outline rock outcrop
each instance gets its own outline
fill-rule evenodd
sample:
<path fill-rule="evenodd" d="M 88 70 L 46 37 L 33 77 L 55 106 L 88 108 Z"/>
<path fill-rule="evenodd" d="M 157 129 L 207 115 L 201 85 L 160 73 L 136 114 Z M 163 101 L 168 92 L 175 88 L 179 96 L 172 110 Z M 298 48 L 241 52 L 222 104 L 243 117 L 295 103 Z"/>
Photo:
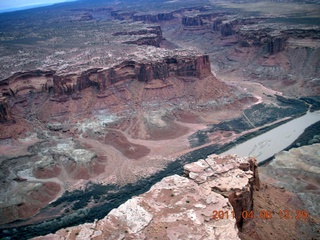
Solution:
<path fill-rule="evenodd" d="M 283 50 L 284 50 L 285 46 L 285 41 L 287 40 L 285 36 L 279 36 L 275 37 L 272 37 L 268 38 L 265 45 L 268 52 L 268 53 L 272 54 L 277 53 Z"/>
<path fill-rule="evenodd" d="M 126 12 L 128 11 L 115 10 L 113 11 L 111 11 L 111 16 L 118 20 L 126 20 L 141 21 L 149 23 L 155 23 L 165 21 L 169 21 L 174 19 L 174 12 L 163 12 L 151 14 L 135 13 L 137 12 L 132 11 Z"/>
<path fill-rule="evenodd" d="M 98 91 L 103 91 L 117 83 L 126 80 L 134 80 L 147 83 L 155 79 L 165 79 L 171 76 L 180 77 L 195 77 L 200 78 L 210 75 L 210 62 L 207 54 L 198 56 L 185 56 L 187 57 L 178 56 L 166 57 L 161 60 L 154 62 L 147 62 L 125 61 L 108 69 L 96 68 L 85 71 L 81 73 L 77 73 L 65 75 L 60 75 L 53 71 L 48 72 L 44 71 L 36 71 L 17 74 L 3 81 L 3 85 L 2 92 L 12 97 L 26 94 L 32 91 L 33 93 L 40 92 L 49 92 L 53 90 L 55 96 L 70 95 L 75 94 L 88 87 L 98 87 Z M 5 102 L 3 99 L 3 117 L 9 116 Z"/>
<path fill-rule="evenodd" d="M 228 22 L 223 24 L 222 25 L 220 29 L 221 33 L 222 36 L 229 36 L 233 34 L 233 24 Z"/>
<path fill-rule="evenodd" d="M 254 158 L 239 158 L 235 156 L 225 155 L 227 156 L 221 156 L 211 155 L 204 160 L 200 160 L 194 163 L 188 164 L 184 167 L 186 175 L 205 188 L 209 188 L 216 192 L 221 194 L 229 199 L 229 201 L 233 207 L 234 214 L 237 224 L 237 226 L 240 231 L 244 228 L 248 228 L 250 225 L 250 218 L 244 219 L 242 213 L 245 211 L 249 213 L 253 210 L 253 191 L 258 190 L 260 186 L 257 163 Z"/>
<path fill-rule="evenodd" d="M 260 46 L 264 48 L 269 54 L 273 54 L 278 53 L 284 50 L 287 45 L 287 41 L 289 38 L 300 39 L 312 38 L 313 39 L 320 39 L 320 33 L 319 29 L 278 29 L 274 29 L 270 27 L 266 27 L 258 28 L 255 26 L 251 27 L 243 28 L 238 31 L 240 43 L 240 45 L 245 47 L 252 46 Z"/>
<path fill-rule="evenodd" d="M 182 25 L 187 26 L 211 26 L 209 25 L 213 23 L 211 22 L 217 22 L 218 17 L 220 17 L 222 16 L 222 12 L 212 12 L 204 13 L 202 12 L 208 10 L 206 9 L 195 9 L 197 8 L 193 9 L 192 10 L 196 12 L 198 11 L 198 13 L 188 14 L 188 12 L 184 11 L 180 12 L 183 14 L 187 14 L 182 16 Z M 189 10 L 190 12 L 191 10 L 191 9 Z"/>
<path fill-rule="evenodd" d="M 185 26 L 202 26 L 203 24 L 203 22 L 200 16 L 195 16 L 197 17 L 183 17 L 182 20 L 182 24 Z"/>
<path fill-rule="evenodd" d="M 170 112 L 178 104 L 184 104 L 188 101 L 193 101 L 192 106 L 186 105 L 195 109 L 204 107 L 213 108 L 217 107 L 217 100 L 230 94 L 229 88 L 213 76 L 211 72 L 209 57 L 205 55 L 186 55 L 178 54 L 169 54 L 153 60 L 127 60 L 107 68 L 91 68 L 85 71 L 66 74 L 58 71 L 42 72 L 35 76 L 27 72 L 13 76 L 5 80 L 0 89 L 8 104 L 3 104 L 2 119 L 8 121 L 12 113 L 16 121 L 28 119 L 24 124 L 26 130 L 32 120 L 38 120 L 46 124 L 53 122 L 64 122 L 68 119 L 75 123 L 76 119 L 69 118 L 74 115 L 91 117 L 95 110 L 107 109 L 111 113 L 136 110 L 143 106 L 143 111 L 154 110 L 155 104 L 159 106 L 171 104 Z M 149 133 L 153 129 L 158 129 L 157 133 L 164 135 L 171 134 L 168 127 L 166 134 L 160 133 L 163 129 L 147 125 L 142 118 L 140 123 L 135 125 L 130 133 L 133 138 L 149 139 L 151 135 L 158 135 Z M 12 131 L 0 131 L 0 139 L 10 137 Z M 128 118 L 132 117 L 136 113 L 132 113 Z M 146 127 L 150 130 L 141 131 Z M 22 129 L 15 131 L 20 133 Z"/>
<path fill-rule="evenodd" d="M 260 30 L 241 31 L 239 32 L 240 46 L 244 47 L 257 46 L 263 47 L 268 54 L 274 54 L 283 51 L 286 45 L 285 43 L 288 37 L 284 34 L 279 34 L 275 35 L 273 34 L 271 29 L 258 29 Z"/>
<path fill-rule="evenodd" d="M 112 10 L 111 12 L 111 16 L 116 19 L 119 20 L 123 21 L 124 20 L 128 20 L 132 19 L 134 14 L 136 13 L 134 12 L 130 12 L 118 10 Z"/>
<path fill-rule="evenodd" d="M 135 31 L 125 32 L 119 32 L 112 34 L 116 36 L 123 35 L 145 35 L 136 40 L 128 41 L 127 41 L 123 43 L 131 44 L 144 45 L 148 45 L 158 47 L 160 47 L 160 45 L 163 39 L 161 27 L 159 26 L 153 26 L 155 27 L 150 27 L 144 30 Z"/>
<path fill-rule="evenodd" d="M 162 31 L 160 26 L 150 26 L 152 27 L 148 27 L 145 29 L 140 30 L 136 31 L 122 32 L 118 32 L 111 34 L 115 36 L 124 35 L 139 35 L 154 34 L 160 37 L 162 37 Z"/>
<path fill-rule="evenodd" d="M 172 12 L 169 12 L 167 13 L 148 14 L 137 14 L 133 16 L 133 21 L 141 21 L 154 23 L 157 22 L 165 21 L 169 21 L 174 19 L 174 16 Z"/>
<path fill-rule="evenodd" d="M 81 239 L 175 239 L 240 239 L 237 234 L 245 227 L 249 227 L 251 218 L 243 219 L 242 212 L 253 210 L 253 202 L 252 195 L 255 188 L 259 188 L 259 180 L 255 158 L 239 158 L 235 156 L 220 156 L 212 155 L 205 159 L 184 166 L 186 177 L 175 175 L 167 177 L 156 184 L 147 192 L 141 195 L 134 197 L 110 212 L 106 217 L 93 223 L 89 223 L 60 230 L 54 234 L 38 237 L 34 239 L 70 239 L 74 238 Z"/>
<path fill-rule="evenodd" d="M 12 120 L 11 111 L 10 113 L 9 107 L 7 102 L 6 97 L 0 97 L 0 123 L 7 122 L 11 121 Z"/>

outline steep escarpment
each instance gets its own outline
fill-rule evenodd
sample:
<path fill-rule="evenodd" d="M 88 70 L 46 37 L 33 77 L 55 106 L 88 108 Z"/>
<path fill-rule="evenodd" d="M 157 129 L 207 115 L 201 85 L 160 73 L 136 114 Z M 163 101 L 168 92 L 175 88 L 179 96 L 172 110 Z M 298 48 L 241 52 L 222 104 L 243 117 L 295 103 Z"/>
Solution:
<path fill-rule="evenodd" d="M 61 75 L 56 71 L 33 71 L 16 74 L 2 81 L 2 86 L 1 91 L 3 96 L 15 97 L 23 95 L 27 93 L 48 92 L 52 89 L 55 96 L 59 96 L 64 94 L 71 95 L 72 93 L 81 92 L 83 89 L 97 85 L 99 91 L 104 91 L 109 87 L 125 80 L 134 80 L 147 83 L 153 80 L 163 80 L 169 77 L 191 77 L 202 78 L 211 75 L 210 62 L 207 55 L 199 56 L 176 56 L 168 56 L 159 61 L 151 62 L 139 62 L 132 60 L 125 61 L 108 69 L 98 68 L 90 69 L 80 73 L 70 73 L 65 75 Z"/>
<path fill-rule="evenodd" d="M 212 155 L 205 159 L 184 166 L 186 177 L 175 175 L 167 177 L 156 183 L 147 193 L 134 197 L 110 212 L 106 217 L 93 223 L 88 223 L 74 227 L 60 230 L 54 234 L 39 237 L 34 239 L 70 238 L 77 237 L 88 239 L 95 239 L 106 238 L 110 239 L 129 238 L 146 238 L 157 239 L 174 238 L 183 239 L 187 238 L 218 239 L 239 239 L 238 234 L 244 227 L 249 228 L 252 219 L 243 220 L 242 212 L 253 212 L 253 191 L 259 188 L 259 179 L 257 171 L 256 159 L 251 158 L 239 158 L 235 156 L 218 156 Z M 237 195 L 236 204 L 233 199 L 233 195 Z M 238 229 L 234 227 L 237 222 Z"/>
<path fill-rule="evenodd" d="M 227 87 L 212 76 L 210 71 L 210 62 L 207 55 L 188 55 L 184 56 L 174 55 L 172 56 L 166 56 L 154 62 L 128 60 L 121 63 L 110 68 L 94 68 L 78 73 L 71 73 L 64 75 L 56 71 L 39 71 L 27 72 L 16 74 L 1 82 L 2 102 L 1 120 L 9 122 L 12 117 L 11 112 L 19 118 L 27 118 L 31 111 L 39 119 L 43 121 L 49 121 L 53 114 L 63 111 L 59 103 L 63 103 L 71 100 L 84 103 L 83 108 L 81 105 L 76 108 L 70 108 L 66 112 L 73 113 L 84 111 L 88 98 L 94 98 L 91 102 L 97 106 L 92 109 L 101 108 L 104 103 L 107 106 L 117 106 L 126 100 L 126 105 L 132 105 L 136 103 L 147 103 L 151 101 L 161 102 L 164 97 L 172 101 L 176 98 L 181 98 L 188 97 L 188 94 L 195 97 L 199 96 L 200 91 L 205 98 L 217 98 L 219 94 L 225 95 Z M 203 84 L 212 84 L 212 88 L 202 91 Z M 220 93 L 213 97 L 208 94 L 213 91 L 219 91 Z M 18 110 L 23 106 L 26 109 L 30 109 L 30 112 Z M 43 101 L 46 106 L 37 107 Z M 46 107 L 50 108 L 51 112 L 46 111 Z M 107 99 L 106 103 L 103 99 Z"/>
<path fill-rule="evenodd" d="M 9 108 L 8 104 L 5 97 L 1 97 L 0 100 L 0 122 L 7 122 L 11 120 L 12 120 L 12 118 Z"/>
<path fill-rule="evenodd" d="M 133 15 L 133 21 L 142 21 L 156 23 L 154 22 L 169 21 L 174 19 L 174 17 L 173 12 L 163 12 L 165 13 L 147 14 L 137 14 Z"/>
<path fill-rule="evenodd" d="M 114 10 L 112 11 L 111 12 L 111 16 L 118 20 L 126 20 L 141 21 L 149 23 L 156 23 L 164 21 L 169 21 L 174 19 L 174 12 L 165 12 L 151 13 L 147 13 L 147 14 L 139 12 L 133 11 Z"/>
<path fill-rule="evenodd" d="M 270 26 L 266 28 L 260 28 L 257 24 L 252 26 L 243 27 L 237 32 L 239 33 L 241 45 L 246 47 L 253 46 L 258 46 L 262 47 L 270 54 L 274 54 L 282 51 L 291 44 L 287 42 L 290 39 L 309 39 L 311 38 L 315 40 L 320 38 L 320 33 L 319 29 L 315 28 L 290 29 L 282 28 L 274 29 Z"/>
<path fill-rule="evenodd" d="M 117 32 L 113 34 L 114 36 L 125 35 L 143 35 L 142 37 L 137 39 L 137 40 L 123 42 L 127 44 L 147 45 L 158 47 L 160 47 L 160 45 L 163 39 L 161 27 L 159 26 L 151 26 L 153 27 L 149 27 L 146 29 L 137 31 L 121 32 Z"/>

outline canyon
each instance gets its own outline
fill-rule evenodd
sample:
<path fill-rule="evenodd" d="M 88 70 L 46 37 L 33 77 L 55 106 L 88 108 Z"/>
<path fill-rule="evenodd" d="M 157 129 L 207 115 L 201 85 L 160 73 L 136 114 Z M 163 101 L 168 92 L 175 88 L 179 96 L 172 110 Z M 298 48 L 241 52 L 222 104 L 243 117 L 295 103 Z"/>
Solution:
<path fill-rule="evenodd" d="M 0 171 L 1 185 L 0 212 L 3 217 L 0 221 L 0 236 L 16 239 L 26 239 L 59 231 L 46 239 L 121 238 L 157 238 L 181 239 L 189 236 L 209 238 L 221 234 L 230 234 L 230 239 L 268 239 L 263 236 L 264 230 L 285 237 L 292 237 L 288 230 L 281 235 L 275 224 L 286 224 L 279 219 L 271 219 L 275 223 L 268 226 L 257 218 L 244 223 L 234 199 L 249 195 L 243 204 L 251 211 L 264 210 L 263 193 L 268 194 L 271 206 L 276 200 L 273 195 L 281 199 L 274 212 L 287 206 L 293 209 L 301 206 L 301 201 L 307 201 L 309 214 L 315 207 L 309 202 L 317 201 L 317 174 L 307 179 L 301 176 L 309 185 L 305 187 L 282 185 L 276 174 L 281 168 L 278 159 L 258 168 L 262 170 L 261 185 L 255 173 L 257 167 L 252 158 L 226 157 L 215 155 L 290 120 L 319 109 L 320 32 L 318 16 L 319 2 L 301 4 L 296 2 L 272 3 L 264 1 L 245 1 L 240 4 L 233 1 L 144 1 L 96 1 L 73 2 L 9 13 L 0 14 Z M 230 233 L 213 226 L 222 222 L 210 219 L 215 200 L 204 207 L 195 207 L 209 195 L 218 200 L 218 205 L 236 213 L 235 219 L 225 219 Z M 241 170 L 241 179 L 252 179 L 242 185 L 250 189 L 249 193 L 234 193 L 209 185 Z M 227 165 L 231 168 L 212 175 L 203 183 L 195 177 L 199 172 L 186 172 L 183 178 L 183 169 L 199 167 L 204 161 L 219 161 L 214 166 Z M 291 221 L 287 227 L 298 234 L 308 231 L 311 238 L 319 235 L 315 226 L 319 219 L 313 216 L 305 222 Z M 304 153 L 309 144 L 317 156 L 319 128 L 313 127 L 304 140 L 293 146 Z M 238 166 L 236 161 L 249 161 L 250 170 Z M 165 228 L 160 222 L 179 221 Z M 188 216 L 189 220 L 181 231 L 177 229 Z M 183 201 L 183 212 L 173 205 Z M 175 191 L 174 197 L 169 196 L 168 185 Z M 203 215 L 205 208 L 205 217 L 200 218 L 202 226 L 194 216 Z M 188 204 L 184 196 L 189 194 L 193 196 Z M 289 171 L 282 170 L 292 178 L 297 177 Z M 318 157 L 313 158 L 311 165 L 317 165 Z M 172 208 L 173 213 L 162 213 L 167 208 Z M 297 171 L 301 163 L 292 167 Z M 300 190 L 309 194 L 295 194 Z M 160 199 L 169 203 L 156 203 Z M 114 227 L 105 229 L 106 224 Z"/>

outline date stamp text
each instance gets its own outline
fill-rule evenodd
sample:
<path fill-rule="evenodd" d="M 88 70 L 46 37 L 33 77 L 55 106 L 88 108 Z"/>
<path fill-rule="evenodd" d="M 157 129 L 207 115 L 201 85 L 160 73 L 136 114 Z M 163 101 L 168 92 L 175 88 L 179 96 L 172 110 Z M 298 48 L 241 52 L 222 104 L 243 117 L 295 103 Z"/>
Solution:
<path fill-rule="evenodd" d="M 261 219 L 271 219 L 275 216 L 277 215 L 280 219 L 282 219 L 286 220 L 294 218 L 298 220 L 305 220 L 309 217 L 309 213 L 305 210 L 297 210 L 293 211 L 285 210 L 280 210 L 277 212 L 273 212 L 269 210 L 262 210 L 258 213 L 254 213 L 254 211 L 247 211 L 245 210 L 241 212 L 241 216 L 243 219 L 247 219 L 251 218 L 252 219 L 256 217 L 260 218 Z M 235 214 L 234 211 L 230 211 L 214 210 L 212 214 L 212 218 L 216 220 L 223 219 L 235 218 Z"/>

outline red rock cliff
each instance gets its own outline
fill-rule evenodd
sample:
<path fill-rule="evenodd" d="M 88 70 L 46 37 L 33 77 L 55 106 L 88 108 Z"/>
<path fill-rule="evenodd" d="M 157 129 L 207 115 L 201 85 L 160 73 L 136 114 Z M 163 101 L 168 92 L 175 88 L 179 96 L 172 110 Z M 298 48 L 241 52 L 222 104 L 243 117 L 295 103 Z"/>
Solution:
<path fill-rule="evenodd" d="M 208 76 L 211 72 L 209 57 L 206 55 L 202 55 L 198 56 L 194 56 L 184 57 L 180 56 L 166 57 L 160 61 L 150 62 L 125 61 L 115 66 L 108 69 L 96 68 L 85 71 L 81 73 L 77 73 L 65 75 L 54 74 L 54 71 L 47 72 L 38 70 L 36 76 L 33 72 L 16 74 L 5 80 L 7 88 L 10 88 L 13 94 L 17 95 L 26 93 L 26 90 L 36 92 L 45 92 L 53 89 L 55 96 L 66 95 L 71 95 L 89 87 L 97 87 L 101 91 L 105 90 L 113 84 L 126 80 L 135 80 L 146 83 L 156 79 L 165 79 L 170 76 L 181 77 L 195 77 L 200 78 Z"/>

